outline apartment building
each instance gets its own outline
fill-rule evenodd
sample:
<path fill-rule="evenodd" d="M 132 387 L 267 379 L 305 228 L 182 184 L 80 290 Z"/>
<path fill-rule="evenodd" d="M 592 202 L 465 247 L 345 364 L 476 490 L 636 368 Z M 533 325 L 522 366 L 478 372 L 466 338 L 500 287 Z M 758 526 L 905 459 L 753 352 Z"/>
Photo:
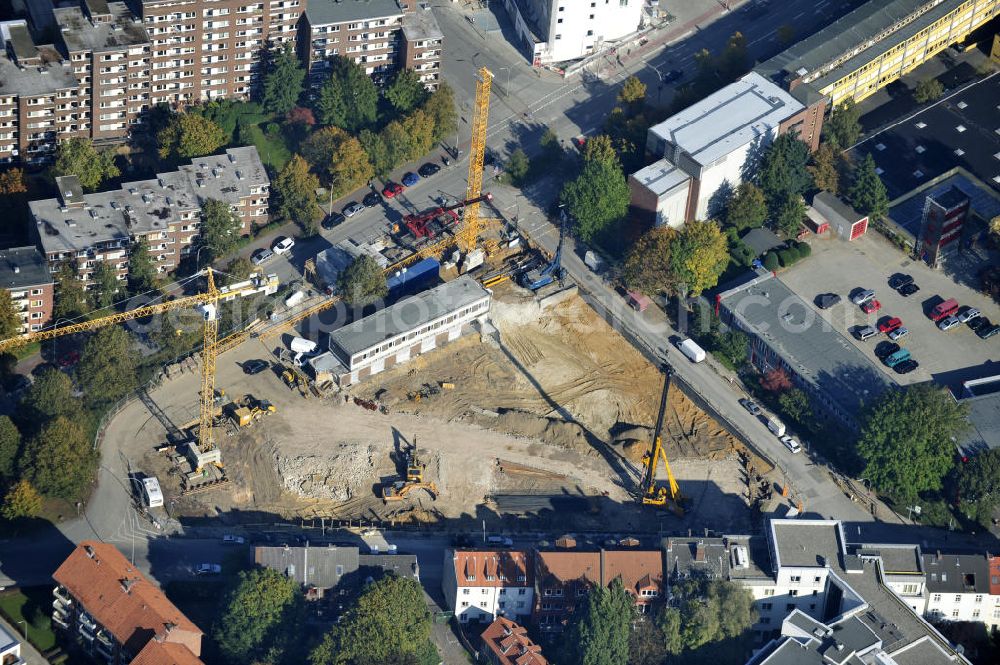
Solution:
<path fill-rule="evenodd" d="M 991 595 L 990 559 L 987 555 L 943 554 L 939 551 L 932 554 L 923 554 L 923 565 L 926 572 L 926 583 L 927 599 L 925 614 L 930 618 L 949 621 L 970 621 L 981 622 L 992 628 L 1000 624 L 1000 596 Z"/>
<path fill-rule="evenodd" d="M 45 258 L 34 246 L 12 248 L 0 251 L 0 286 L 9 292 L 13 303 L 21 318 L 20 333 L 37 332 L 50 321 L 52 315 L 54 282 Z"/>
<path fill-rule="evenodd" d="M 97 661 L 115 665 L 138 662 L 150 665 L 157 663 L 199 664 L 203 632 L 183 614 L 112 545 L 91 541 L 82 541 L 52 575 L 58 585 L 54 588 L 52 623 L 61 639 L 75 643 Z"/>
<path fill-rule="evenodd" d="M 441 61 L 444 43 L 444 36 L 433 14 L 429 10 L 429 5 L 422 5 L 419 10 L 405 14 L 402 23 L 402 57 L 398 67 L 413 70 L 427 89 L 433 91 L 439 86 L 441 79 Z"/>
<path fill-rule="evenodd" d="M 522 623 L 531 616 L 534 605 L 534 578 L 531 553 L 526 551 L 506 550 L 449 550 L 445 552 L 442 588 L 446 601 L 460 622 L 465 623 L 474 622 L 489 623 L 500 617 L 506 617 Z"/>
<path fill-rule="evenodd" d="M 311 546 L 307 544 L 299 547 L 282 546 L 278 547 L 259 546 L 254 549 L 254 562 L 259 566 L 274 570 L 299 583 L 310 600 L 320 600 L 326 598 L 338 598 L 346 588 L 360 585 L 367 579 L 389 574 L 419 582 L 419 568 L 417 556 L 413 554 L 388 553 L 376 554 L 362 554 L 357 546 Z"/>
<path fill-rule="evenodd" d="M 548 665 L 548 661 L 542 654 L 541 647 L 533 642 L 527 634 L 527 630 L 516 622 L 500 617 L 495 620 L 480 636 L 484 647 L 483 652 L 488 663 L 492 665 Z"/>
<path fill-rule="evenodd" d="M 160 273 L 172 272 L 186 255 L 193 251 L 200 231 L 201 207 L 208 199 L 216 199 L 228 203 L 241 222 L 240 234 L 248 236 L 254 225 L 265 225 L 268 218 L 269 180 L 256 149 L 252 146 L 227 149 L 225 154 L 196 158 L 176 171 L 160 174 L 154 179 L 123 183 L 119 189 L 85 195 L 75 175 L 57 178 L 58 197 L 28 203 L 32 218 L 31 233 L 53 274 L 66 260 L 75 262 L 80 279 L 88 284 L 98 261 L 111 262 L 122 280 L 128 275 L 128 250 L 141 236 L 147 240 L 152 261 Z"/>

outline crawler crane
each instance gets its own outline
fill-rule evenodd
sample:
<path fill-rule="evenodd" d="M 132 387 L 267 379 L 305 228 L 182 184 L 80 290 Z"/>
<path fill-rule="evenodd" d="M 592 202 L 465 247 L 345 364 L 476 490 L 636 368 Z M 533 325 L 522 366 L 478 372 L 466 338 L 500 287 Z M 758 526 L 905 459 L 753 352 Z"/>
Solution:
<path fill-rule="evenodd" d="M 673 373 L 672 367 L 668 364 L 663 365 L 664 380 L 659 410 L 650 451 L 646 452 L 643 458 L 644 472 L 641 501 L 646 505 L 663 506 L 669 504 L 671 509 L 678 515 L 683 515 L 682 505 L 684 498 L 681 494 L 677 483 L 674 477 L 662 443 L 662 435 L 670 385 Z M 656 481 L 656 473 L 661 456 L 666 470 L 668 482 L 666 486 L 658 485 Z"/>

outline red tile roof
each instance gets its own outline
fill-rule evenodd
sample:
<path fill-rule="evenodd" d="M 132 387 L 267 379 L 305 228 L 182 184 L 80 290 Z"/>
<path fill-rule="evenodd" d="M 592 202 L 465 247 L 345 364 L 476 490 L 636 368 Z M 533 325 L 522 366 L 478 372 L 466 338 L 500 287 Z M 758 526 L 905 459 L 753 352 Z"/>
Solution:
<path fill-rule="evenodd" d="M 204 665 L 203 661 L 196 656 L 184 645 L 167 642 L 162 642 L 152 638 L 132 661 L 129 665 Z"/>
<path fill-rule="evenodd" d="M 493 654 L 493 661 L 502 665 L 548 665 L 548 661 L 541 653 L 541 647 L 533 643 L 527 635 L 526 629 L 515 622 L 500 616 L 481 635 L 484 644 Z"/>
<path fill-rule="evenodd" d="M 203 632 L 168 600 L 161 590 L 146 579 L 114 546 L 94 541 L 83 541 L 53 574 L 53 578 L 67 590 L 97 622 L 112 633 L 117 641 L 133 653 L 137 653 L 154 637 L 167 642 L 182 644 L 195 656 L 200 656 Z"/>
<path fill-rule="evenodd" d="M 538 551 L 536 561 L 536 574 L 541 588 L 549 588 L 574 582 L 590 585 L 608 586 L 616 577 L 621 577 L 624 587 L 635 595 L 644 589 L 661 590 L 663 578 L 663 554 L 658 550 L 606 550 L 598 551 Z"/>
<path fill-rule="evenodd" d="M 534 580 L 527 551 L 456 550 L 454 554 L 455 575 L 459 587 L 473 586 L 478 587 L 533 587 Z"/>
<path fill-rule="evenodd" d="M 992 556 L 988 555 L 987 559 L 988 563 L 990 576 L 989 593 L 992 595 L 1000 595 L 1000 555 L 996 556 Z"/>
<path fill-rule="evenodd" d="M 662 591 L 663 576 L 663 557 L 661 551 L 614 550 L 604 552 L 603 583 L 610 584 L 616 577 L 621 577 L 625 589 L 636 595 L 642 590 L 647 589 Z"/>

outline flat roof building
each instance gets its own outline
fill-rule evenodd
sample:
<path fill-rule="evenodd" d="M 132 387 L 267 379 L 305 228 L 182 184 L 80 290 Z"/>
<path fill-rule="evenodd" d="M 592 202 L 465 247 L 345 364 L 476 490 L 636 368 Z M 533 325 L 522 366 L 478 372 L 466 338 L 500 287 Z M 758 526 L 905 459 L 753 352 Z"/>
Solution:
<path fill-rule="evenodd" d="M 9 292 L 15 308 L 21 317 L 21 333 L 37 332 L 51 320 L 54 292 L 54 281 L 48 265 L 43 255 L 33 246 L 0 250 L 0 288 L 4 288 Z"/>
<path fill-rule="evenodd" d="M 969 408 L 968 422 L 970 426 L 957 444 L 964 455 L 969 455 L 1000 447 L 1000 375 L 963 382 L 961 392 L 955 400 Z"/>

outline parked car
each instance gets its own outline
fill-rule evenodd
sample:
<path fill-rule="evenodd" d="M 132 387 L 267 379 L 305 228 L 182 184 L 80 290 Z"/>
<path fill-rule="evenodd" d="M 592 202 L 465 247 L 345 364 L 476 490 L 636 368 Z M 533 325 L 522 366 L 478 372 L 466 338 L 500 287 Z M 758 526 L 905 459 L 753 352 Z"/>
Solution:
<path fill-rule="evenodd" d="M 793 454 L 801 452 L 802 449 L 800 444 L 796 440 L 790 436 L 786 435 L 779 437 L 779 439 L 789 450 Z"/>
<path fill-rule="evenodd" d="M 273 254 L 280 255 L 287 253 L 294 247 L 295 244 L 294 239 L 282 236 L 277 239 L 272 247 Z"/>
<path fill-rule="evenodd" d="M 965 323 L 973 332 L 977 332 L 982 327 L 990 325 L 990 320 L 986 317 L 980 316 L 969 320 Z"/>
<path fill-rule="evenodd" d="M 434 175 L 439 172 L 441 167 L 439 165 L 429 162 L 420 166 L 418 170 L 418 174 L 422 177 L 426 178 Z"/>
<path fill-rule="evenodd" d="M 260 248 L 251 253 L 251 261 L 255 266 L 259 266 L 271 259 L 275 254 L 270 249 L 264 248 Z"/>
<path fill-rule="evenodd" d="M 739 400 L 739 403 L 750 413 L 755 416 L 759 416 L 762 412 L 759 406 L 757 405 L 751 400 L 744 398 Z"/>
<path fill-rule="evenodd" d="M 357 202 L 350 202 L 343 208 L 342 212 L 345 217 L 349 218 L 360 212 L 364 210 L 364 206 Z"/>
<path fill-rule="evenodd" d="M 675 69 L 670 71 L 662 77 L 662 83 L 668 84 L 673 83 L 680 80 L 684 77 L 684 71 Z"/>
<path fill-rule="evenodd" d="M 875 349 L 875 354 L 878 359 L 883 360 L 900 350 L 900 345 L 889 341 L 883 341 L 878 344 Z"/>
<path fill-rule="evenodd" d="M 988 339 L 1000 333 L 1000 325 L 996 324 L 992 324 L 986 319 L 986 323 L 975 331 L 977 336 L 982 339 Z"/>
<path fill-rule="evenodd" d="M 381 195 L 377 191 L 372 191 L 364 197 L 362 202 L 364 206 L 371 208 L 380 205 L 383 199 Z"/>
<path fill-rule="evenodd" d="M 201 563 L 196 570 L 196 574 L 200 575 L 215 574 L 220 574 L 222 569 L 220 564 L 206 563 Z"/>
<path fill-rule="evenodd" d="M 244 544 L 244 537 L 236 535 L 226 534 L 223 537 L 223 543 L 228 544 Z"/>
<path fill-rule="evenodd" d="M 961 323 L 967 323 L 972 320 L 976 318 L 981 316 L 981 312 L 977 308 L 969 307 L 959 312 L 956 316 Z"/>
<path fill-rule="evenodd" d="M 920 289 L 918 285 L 914 283 L 910 283 L 905 285 L 898 289 L 898 293 L 904 297 L 908 297 L 918 292 Z"/>
<path fill-rule="evenodd" d="M 390 181 L 387 182 L 382 191 L 382 195 L 388 198 L 392 198 L 404 191 L 404 186 L 398 183 Z"/>
<path fill-rule="evenodd" d="M 825 293 L 817 296 L 815 302 L 820 309 L 828 309 L 840 303 L 841 301 L 841 296 L 834 293 Z"/>
<path fill-rule="evenodd" d="M 244 363 L 242 367 L 243 370 L 246 375 L 254 375 L 259 373 L 268 368 L 269 364 L 267 361 L 259 359 L 252 359 Z"/>
<path fill-rule="evenodd" d="M 889 333 L 897 329 L 902 327 L 902 321 L 897 317 L 892 317 L 878 324 L 878 331 L 885 333 Z"/>
<path fill-rule="evenodd" d="M 912 276 L 900 273 L 896 273 L 889 278 L 888 284 L 890 288 L 897 290 L 913 282 L 914 281 Z"/>
<path fill-rule="evenodd" d="M 878 334 L 876 329 L 871 326 L 860 326 L 854 329 L 854 336 L 861 341 L 864 341 Z"/>
<path fill-rule="evenodd" d="M 408 172 L 404 174 L 401 180 L 402 184 L 407 187 L 411 187 L 416 185 L 420 178 L 418 175 L 412 172 Z"/>
<path fill-rule="evenodd" d="M 888 338 L 894 341 L 898 340 L 908 334 L 908 329 L 902 326 L 888 333 Z"/>
<path fill-rule="evenodd" d="M 910 373 L 919 367 L 919 363 L 911 358 L 903 361 L 893 366 L 893 369 L 896 373 L 901 375 Z"/>
<path fill-rule="evenodd" d="M 949 316 L 944 318 L 937 322 L 938 328 L 943 331 L 947 331 L 959 325 L 960 321 L 956 316 Z"/>
<path fill-rule="evenodd" d="M 346 221 L 346 217 L 340 213 L 335 213 L 326 216 L 322 223 L 322 227 L 327 230 L 331 230 L 336 226 Z"/>
<path fill-rule="evenodd" d="M 875 297 L 875 290 L 863 290 L 852 297 L 852 302 L 857 305 L 861 305 Z"/>
<path fill-rule="evenodd" d="M 862 311 L 867 314 L 871 314 L 876 312 L 881 309 L 881 304 L 877 299 L 872 299 L 863 303 L 861 306 Z"/>

